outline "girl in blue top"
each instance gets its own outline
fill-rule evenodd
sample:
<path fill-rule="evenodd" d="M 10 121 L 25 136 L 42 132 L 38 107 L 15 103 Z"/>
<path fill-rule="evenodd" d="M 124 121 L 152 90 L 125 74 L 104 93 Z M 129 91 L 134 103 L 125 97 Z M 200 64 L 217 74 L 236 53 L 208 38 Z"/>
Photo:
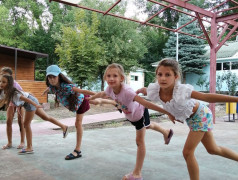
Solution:
<path fill-rule="evenodd" d="M 154 101 L 158 101 L 162 104 L 164 109 L 170 113 L 175 117 L 175 120 L 182 122 L 186 121 L 186 122 L 190 129 L 183 151 L 183 155 L 187 164 L 189 175 L 191 180 L 199 180 L 199 167 L 195 157 L 194 153 L 198 144 L 202 142 L 208 153 L 221 156 L 228 158 L 232 160 L 238 161 L 238 153 L 235 152 L 227 148 L 217 145 L 213 136 L 212 129 L 213 129 L 212 114 L 208 107 L 198 100 L 204 101 L 212 103 L 219 102 L 238 102 L 238 98 L 230 96 L 218 94 L 208 93 L 203 93 L 196 91 L 194 91 L 192 86 L 187 84 L 180 84 L 178 81 L 180 77 L 180 71 L 178 62 L 174 60 L 169 59 L 165 59 L 160 61 L 156 70 L 157 83 L 151 83 L 148 88 L 144 88 L 137 90 L 137 93 L 147 94 L 149 99 Z"/>
<path fill-rule="evenodd" d="M 94 95 L 96 93 L 86 90 L 84 90 L 77 88 L 75 84 L 74 84 L 66 77 L 61 73 L 61 69 L 56 65 L 52 65 L 47 68 L 46 73 L 47 71 L 46 78 L 46 85 L 49 87 L 43 94 L 49 91 L 55 94 L 58 102 L 59 102 L 72 112 L 76 112 L 76 117 L 75 126 L 77 131 L 76 132 L 76 146 L 73 152 L 69 154 L 65 157 L 65 160 L 70 160 L 81 157 L 82 156 L 81 151 L 81 146 L 83 131 L 82 123 L 83 117 L 85 112 L 89 110 L 90 106 L 89 105 L 89 101 L 86 97 L 90 95 Z M 105 102 L 103 103 L 113 103 L 112 101 L 108 100 L 108 102 L 103 101 Z M 92 101 L 93 104 L 97 104 L 100 102 Z M 102 103 L 101 100 L 100 103 Z"/>

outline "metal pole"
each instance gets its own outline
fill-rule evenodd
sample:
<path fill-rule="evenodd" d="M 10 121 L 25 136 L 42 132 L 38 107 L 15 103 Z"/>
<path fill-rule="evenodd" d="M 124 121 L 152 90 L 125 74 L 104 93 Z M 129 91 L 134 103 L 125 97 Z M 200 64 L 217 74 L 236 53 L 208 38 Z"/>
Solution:
<path fill-rule="evenodd" d="M 17 76 L 16 77 L 17 74 L 17 49 L 15 49 L 15 80 L 17 80 L 17 77 L 16 79 Z"/>
<path fill-rule="evenodd" d="M 178 53 L 179 41 L 178 32 L 176 32 L 177 39 L 176 40 L 176 61 L 178 61 Z M 177 30 L 179 28 L 179 24 L 177 22 Z"/>

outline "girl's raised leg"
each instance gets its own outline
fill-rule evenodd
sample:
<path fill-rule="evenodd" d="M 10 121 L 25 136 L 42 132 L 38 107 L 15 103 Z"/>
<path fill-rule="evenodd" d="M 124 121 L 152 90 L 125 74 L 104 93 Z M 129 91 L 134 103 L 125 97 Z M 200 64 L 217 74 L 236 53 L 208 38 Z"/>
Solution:
<path fill-rule="evenodd" d="M 227 148 L 221 146 L 217 146 L 217 145 L 213 136 L 213 134 L 210 130 L 209 132 L 206 132 L 202 140 L 202 142 L 204 146 L 209 154 L 217 155 L 233 160 L 238 161 L 238 153 L 231 150 Z"/>
<path fill-rule="evenodd" d="M 199 180 L 199 167 L 194 154 L 196 148 L 198 144 L 199 144 L 203 137 L 205 133 L 206 132 L 199 131 L 193 132 L 195 131 L 190 131 L 188 135 L 187 139 L 185 143 L 183 151 L 183 155 L 185 159 L 187 166 L 187 167 L 189 174 L 191 180 Z"/>
<path fill-rule="evenodd" d="M 151 129 L 156 131 L 162 133 L 164 138 L 165 144 L 169 144 L 169 140 L 170 140 L 173 134 L 173 130 L 171 129 L 165 129 L 161 127 L 158 123 L 151 121 L 150 124 L 151 125 L 147 127 L 147 129 Z M 172 133 L 171 135 L 170 137 L 170 133 Z"/>
<path fill-rule="evenodd" d="M 63 124 L 59 121 L 58 121 L 54 118 L 46 114 L 44 110 L 41 108 L 39 108 L 37 109 L 35 114 L 37 115 L 44 120 L 48 121 L 60 127 L 62 127 L 60 128 L 64 131 L 62 132 L 66 132 L 66 131 L 68 127 L 69 126 L 67 126 Z"/>

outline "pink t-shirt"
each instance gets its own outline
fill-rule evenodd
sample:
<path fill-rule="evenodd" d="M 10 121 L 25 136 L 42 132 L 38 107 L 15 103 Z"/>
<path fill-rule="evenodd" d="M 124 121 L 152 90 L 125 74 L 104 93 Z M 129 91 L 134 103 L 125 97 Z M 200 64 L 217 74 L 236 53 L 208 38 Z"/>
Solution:
<path fill-rule="evenodd" d="M 130 88 L 131 87 L 123 83 L 120 93 L 116 95 L 113 91 L 113 89 L 108 86 L 106 90 L 105 91 L 106 95 L 111 97 L 113 99 L 119 104 L 127 119 L 132 122 L 135 122 L 141 119 L 143 115 L 144 111 L 144 106 L 135 101 L 133 101 L 135 96 L 137 95 L 134 91 L 134 90 Z"/>
<path fill-rule="evenodd" d="M 22 87 L 14 80 L 14 84 L 13 85 L 17 90 L 22 91 Z"/>

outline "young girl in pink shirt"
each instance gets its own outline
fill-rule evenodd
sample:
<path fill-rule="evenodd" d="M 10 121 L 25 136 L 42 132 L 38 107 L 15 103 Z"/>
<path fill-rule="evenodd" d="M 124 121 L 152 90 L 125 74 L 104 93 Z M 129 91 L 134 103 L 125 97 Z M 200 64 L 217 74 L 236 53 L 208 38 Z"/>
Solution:
<path fill-rule="evenodd" d="M 164 129 L 154 122 L 150 122 L 149 114 L 147 108 L 167 114 L 174 123 L 173 117 L 166 111 L 160 107 L 154 104 L 147 101 L 139 96 L 127 85 L 123 83 L 125 79 L 124 70 L 122 66 L 118 64 L 114 63 L 109 65 L 106 70 L 104 74 L 104 79 L 107 82 L 108 86 L 106 90 L 98 93 L 90 98 L 91 100 L 99 97 L 104 98 L 109 96 L 117 102 L 116 107 L 121 110 L 122 110 L 128 120 L 135 126 L 136 130 L 137 157 L 135 167 L 133 171 L 123 177 L 123 180 L 143 180 L 141 173 L 146 151 L 145 145 L 145 141 L 144 141 L 146 129 L 151 129 L 159 132 L 163 134 L 165 142 L 165 144 L 169 144 L 171 138 L 173 134 L 172 129 Z"/>

